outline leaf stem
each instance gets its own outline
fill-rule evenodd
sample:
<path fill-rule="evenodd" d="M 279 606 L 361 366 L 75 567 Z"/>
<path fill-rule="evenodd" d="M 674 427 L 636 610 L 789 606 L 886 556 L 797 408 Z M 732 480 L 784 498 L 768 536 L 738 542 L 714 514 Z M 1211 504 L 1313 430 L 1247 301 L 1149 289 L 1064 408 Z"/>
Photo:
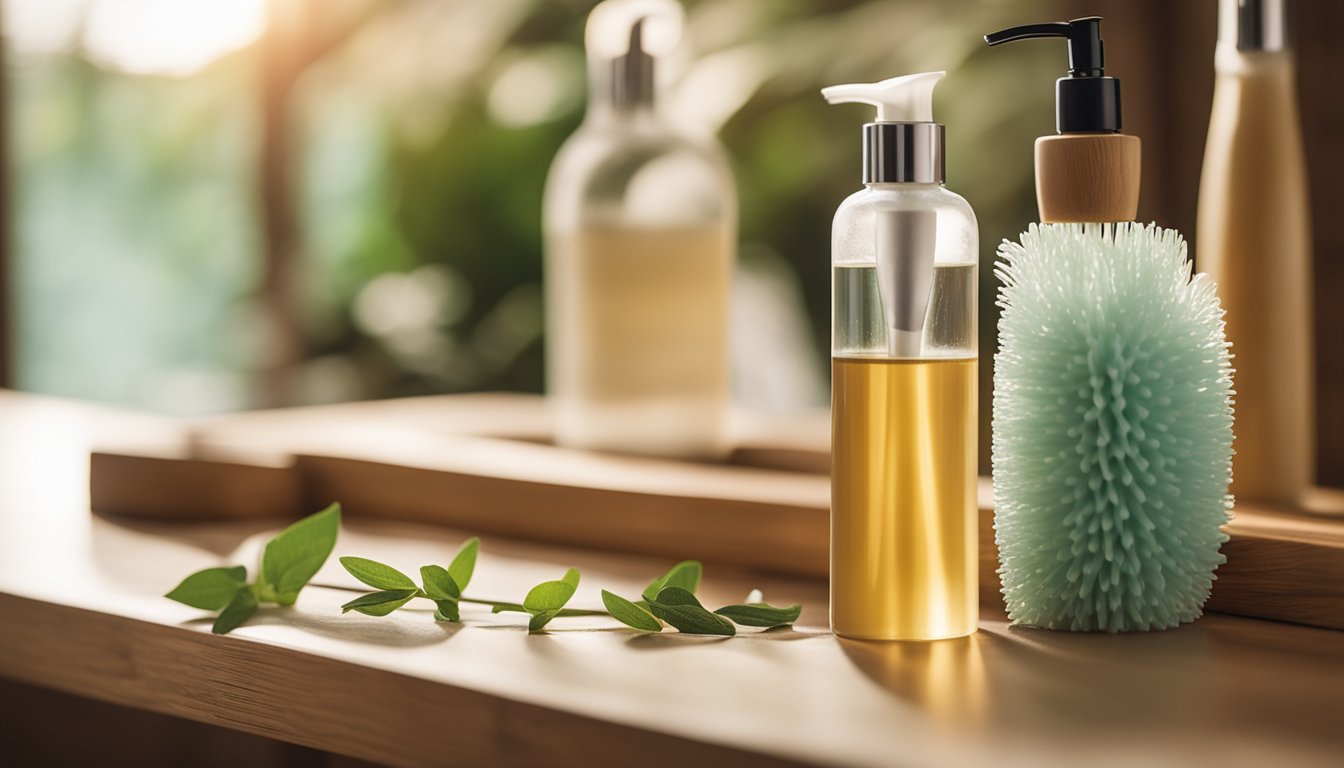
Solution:
<path fill-rule="evenodd" d="M 573 609 L 566 608 L 561 610 L 556 616 L 561 617 L 602 616 L 610 616 L 610 612 L 603 610 Z M 504 606 L 509 607 L 518 606 L 516 602 L 470 598 L 462 595 L 458 600 L 463 603 L 468 603 L 492 606 Z M 368 587 L 359 587 L 321 583 L 309 583 L 310 587 L 362 593 L 370 591 Z"/>
<path fill-rule="evenodd" d="M 343 591 L 364 593 L 372 590 L 368 587 L 358 587 L 339 585 L 312 582 L 307 585 L 311 587 Z"/>
<path fill-rule="evenodd" d="M 493 606 L 521 607 L 517 603 L 506 601 L 502 601 L 470 598 L 465 596 L 459 597 L 459 602 Z"/>

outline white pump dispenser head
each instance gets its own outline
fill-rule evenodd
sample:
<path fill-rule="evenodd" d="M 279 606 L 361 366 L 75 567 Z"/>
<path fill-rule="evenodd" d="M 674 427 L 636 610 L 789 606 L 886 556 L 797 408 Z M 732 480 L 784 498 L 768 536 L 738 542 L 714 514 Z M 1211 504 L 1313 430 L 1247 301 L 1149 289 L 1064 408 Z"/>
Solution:
<path fill-rule="evenodd" d="M 890 78 L 876 83 L 848 84 L 826 87 L 820 92 L 829 103 L 864 103 L 877 108 L 876 120 L 864 125 L 864 183 L 941 183 L 944 175 L 943 126 L 933 121 L 932 96 L 934 88 L 946 73 L 937 71 Z"/>
<path fill-rule="evenodd" d="M 847 103 L 862 103 L 874 106 L 877 110 L 876 123 L 932 123 L 932 96 L 934 88 L 945 75 L 945 70 L 896 77 L 873 83 L 835 85 L 822 89 L 822 95 L 830 104 Z"/>
<path fill-rule="evenodd" d="M 863 137 L 864 157 L 863 180 L 865 184 L 941 184 L 944 174 L 943 127 L 932 120 L 932 90 L 947 73 L 940 71 L 895 77 L 875 83 L 836 85 L 822 89 L 822 95 L 831 104 L 857 102 L 877 107 L 876 122 L 865 124 Z M 924 326 L 931 293 L 937 237 L 937 216 L 933 210 L 894 208 L 875 211 L 875 263 L 878 286 L 886 325 L 888 354 L 893 357 L 913 358 L 921 355 Z"/>

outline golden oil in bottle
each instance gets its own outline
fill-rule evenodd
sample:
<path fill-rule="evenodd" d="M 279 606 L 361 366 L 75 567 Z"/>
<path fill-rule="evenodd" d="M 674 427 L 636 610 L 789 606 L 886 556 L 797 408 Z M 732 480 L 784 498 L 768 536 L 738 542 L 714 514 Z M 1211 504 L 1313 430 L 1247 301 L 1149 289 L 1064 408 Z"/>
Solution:
<path fill-rule="evenodd" d="M 929 359 L 837 358 L 833 360 L 833 410 L 831 552 L 831 622 L 834 633 L 851 638 L 923 640 L 963 636 L 975 631 L 978 619 L 976 423 L 977 363 L 975 359 Z"/>

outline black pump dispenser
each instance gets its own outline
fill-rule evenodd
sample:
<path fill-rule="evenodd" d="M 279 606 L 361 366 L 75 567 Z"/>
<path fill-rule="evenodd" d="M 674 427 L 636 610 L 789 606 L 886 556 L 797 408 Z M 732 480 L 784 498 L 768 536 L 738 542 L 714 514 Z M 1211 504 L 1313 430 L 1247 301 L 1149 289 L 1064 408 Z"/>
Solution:
<path fill-rule="evenodd" d="M 984 36 L 985 41 L 991 46 L 1018 40 L 1051 37 L 1065 37 L 1069 45 L 1069 76 L 1057 80 L 1057 132 L 1062 133 L 1117 133 L 1121 127 L 1120 80 L 1104 75 L 1103 43 L 1100 34 L 1101 17 L 1092 16 L 1069 21 L 1026 25 L 1006 29 Z"/>

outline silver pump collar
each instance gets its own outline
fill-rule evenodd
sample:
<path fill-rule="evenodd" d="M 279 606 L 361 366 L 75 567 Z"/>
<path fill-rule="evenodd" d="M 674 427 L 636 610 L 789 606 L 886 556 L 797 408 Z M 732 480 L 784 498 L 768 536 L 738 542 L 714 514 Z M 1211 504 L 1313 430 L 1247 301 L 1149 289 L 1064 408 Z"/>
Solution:
<path fill-rule="evenodd" d="M 943 183 L 945 175 L 944 139 L 945 126 L 937 123 L 904 123 L 882 122 L 865 124 L 863 128 L 863 183 Z"/>
<path fill-rule="evenodd" d="M 1291 48 L 1289 30 L 1290 24 L 1291 0 L 1220 0 L 1219 43 L 1234 45 L 1238 51 L 1283 51 Z"/>

